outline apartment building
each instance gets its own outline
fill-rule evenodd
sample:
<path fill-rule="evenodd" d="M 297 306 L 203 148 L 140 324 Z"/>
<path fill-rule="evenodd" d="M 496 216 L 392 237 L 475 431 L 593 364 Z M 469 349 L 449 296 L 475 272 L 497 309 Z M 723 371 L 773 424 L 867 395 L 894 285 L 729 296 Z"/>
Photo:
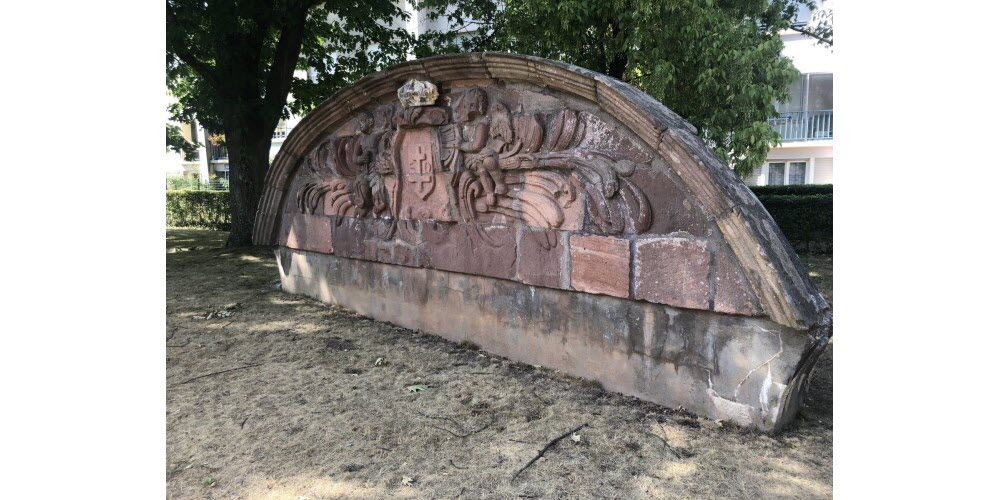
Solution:
<path fill-rule="evenodd" d="M 816 39 L 788 29 L 781 35 L 784 42 L 783 54 L 791 59 L 801 74 L 801 78 L 790 86 L 788 101 L 777 104 L 779 116 L 770 120 L 771 127 L 780 135 L 781 143 L 769 152 L 766 162 L 744 180 L 749 185 L 833 184 L 834 147 L 833 124 L 833 83 L 834 69 L 832 49 L 817 43 Z M 807 9 L 801 9 L 797 21 L 805 26 L 816 20 Z M 819 9 L 832 7 L 830 1 L 817 3 Z"/>

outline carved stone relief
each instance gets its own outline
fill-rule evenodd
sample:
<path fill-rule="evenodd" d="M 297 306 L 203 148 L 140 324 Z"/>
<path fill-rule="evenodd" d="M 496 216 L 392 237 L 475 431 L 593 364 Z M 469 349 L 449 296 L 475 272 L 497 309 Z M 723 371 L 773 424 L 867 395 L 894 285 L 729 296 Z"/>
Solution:
<path fill-rule="evenodd" d="M 436 57 L 407 62 L 347 87 L 304 119 L 274 160 L 255 228 L 255 243 L 278 245 L 282 287 L 397 324 L 479 344 L 488 351 L 601 381 L 607 388 L 764 429 L 777 429 L 795 415 L 803 383 L 830 335 L 831 313 L 762 205 L 698 137 L 694 127 L 641 91 L 611 78 L 557 62 L 519 55 L 487 53 Z"/>
<path fill-rule="evenodd" d="M 353 134 L 325 140 L 304 157 L 304 170 L 312 178 L 295 194 L 300 212 L 308 214 L 463 222 L 518 223 L 543 229 L 579 230 L 589 223 L 594 234 L 640 234 L 650 228 L 652 216 L 646 194 L 629 178 L 638 166 L 625 152 L 581 146 L 588 132 L 586 123 L 596 118 L 587 112 L 566 109 L 550 112 L 512 111 L 496 91 L 476 87 L 452 92 L 443 99 L 447 106 L 386 104 L 360 116 Z M 421 93 L 409 83 L 400 89 L 401 96 Z"/>

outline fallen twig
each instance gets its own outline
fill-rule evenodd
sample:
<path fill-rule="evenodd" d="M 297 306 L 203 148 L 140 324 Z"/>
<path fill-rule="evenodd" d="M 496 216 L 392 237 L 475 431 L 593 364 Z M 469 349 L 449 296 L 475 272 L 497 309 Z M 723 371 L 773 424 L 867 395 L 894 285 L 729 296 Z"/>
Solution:
<path fill-rule="evenodd" d="M 460 467 L 455 464 L 452 459 L 449 459 L 449 461 L 450 465 L 451 465 L 457 469 L 462 470 L 464 470 L 468 468 L 466 467 Z"/>
<path fill-rule="evenodd" d="M 190 344 L 191 340 L 189 338 L 187 341 L 182 344 L 173 345 L 167 344 L 166 347 L 171 348 L 175 348 L 184 347 Z"/>
<path fill-rule="evenodd" d="M 185 384 L 201 379 L 221 374 L 230 372 L 264 365 L 261 363 L 255 363 L 257 364 L 252 364 L 220 371 L 198 376 L 175 384 L 172 384 L 171 387 Z"/>
<path fill-rule="evenodd" d="M 669 444 L 666 439 L 666 430 L 662 423 L 658 421 L 658 424 L 663 432 L 664 436 L 662 438 L 665 448 L 669 450 L 677 459 L 681 458 L 677 451 L 672 447 Z"/>
<path fill-rule="evenodd" d="M 248 415 L 241 423 L 240 426 L 241 429 L 243 429 L 246 422 L 248 421 L 249 417 Z"/>
<path fill-rule="evenodd" d="M 496 419 L 496 414 L 491 412 L 491 417 L 490 421 L 478 429 L 468 432 L 464 432 L 464 426 L 455 420 L 449 417 L 443 417 L 427 415 L 420 412 L 416 412 L 421 416 L 428 418 L 449 421 L 455 425 L 460 429 L 462 429 L 463 433 L 457 433 L 443 427 L 432 425 L 429 427 L 444 431 L 458 438 L 465 438 L 483 431 L 495 423 Z"/>
<path fill-rule="evenodd" d="M 559 436 L 552 440 L 543 448 L 539 451 L 535 457 L 513 475 L 511 481 L 513 482 L 521 473 L 527 469 L 543 456 L 547 451 L 560 441 L 572 435 L 588 425 L 587 423 L 583 423 L 575 428 Z"/>
<path fill-rule="evenodd" d="M 417 414 L 423 417 L 433 419 L 441 420 L 450 422 L 457 426 L 457 427 L 462 428 L 461 424 L 455 420 L 449 417 L 435 416 L 431 415 L 427 415 L 421 412 L 417 411 Z"/>
<path fill-rule="evenodd" d="M 531 394 L 536 398 L 545 404 L 548 405 L 552 404 L 552 401 L 547 400 L 543 398 L 538 395 L 535 389 L 531 389 Z"/>

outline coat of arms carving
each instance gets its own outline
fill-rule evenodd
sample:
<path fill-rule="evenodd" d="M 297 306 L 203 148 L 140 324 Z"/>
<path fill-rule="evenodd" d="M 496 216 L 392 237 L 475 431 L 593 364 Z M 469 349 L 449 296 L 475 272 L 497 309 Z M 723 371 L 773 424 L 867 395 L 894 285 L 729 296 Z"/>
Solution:
<path fill-rule="evenodd" d="M 607 143 L 588 136 L 588 123 L 601 123 L 599 118 L 582 110 L 563 109 L 553 112 L 525 112 L 523 106 L 488 88 L 475 87 L 452 91 L 444 97 L 445 106 L 404 107 L 396 102 L 357 115 L 354 134 L 337 136 L 320 143 L 303 160 L 312 179 L 302 185 L 296 196 L 301 212 L 314 213 L 320 209 L 328 215 L 398 219 L 420 219 L 467 223 L 503 220 L 546 229 L 576 230 L 584 227 L 601 234 L 641 233 L 650 227 L 651 217 L 646 196 L 629 178 L 637 167 L 637 162 L 618 149 L 599 146 Z"/>

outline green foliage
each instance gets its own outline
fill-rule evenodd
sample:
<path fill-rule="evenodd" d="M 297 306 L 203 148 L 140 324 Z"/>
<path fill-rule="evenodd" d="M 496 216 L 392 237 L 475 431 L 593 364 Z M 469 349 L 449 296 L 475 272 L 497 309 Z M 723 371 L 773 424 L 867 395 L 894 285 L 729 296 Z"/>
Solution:
<path fill-rule="evenodd" d="M 736 173 L 743 177 L 765 161 L 767 152 L 778 143 L 779 136 L 766 121 L 776 114 L 773 104 L 786 98 L 788 85 L 799 75 L 789 60 L 781 55 L 783 45 L 778 33 L 789 26 L 798 0 L 612 0 L 597 2 L 585 0 L 508 0 L 494 27 L 493 48 L 558 59 L 619 78 L 647 92 L 696 126 L 722 160 L 735 166 Z"/>
<path fill-rule="evenodd" d="M 200 189 L 200 180 L 196 177 L 170 176 L 166 178 L 166 184 L 167 190 L 196 190 Z"/>
<path fill-rule="evenodd" d="M 230 230 L 230 204 L 228 191 L 208 191 L 178 190 L 166 192 L 166 221 L 167 227 L 183 227 L 222 230 Z"/>
<path fill-rule="evenodd" d="M 833 194 L 833 184 L 804 184 L 802 185 L 785 185 L 763 186 L 749 186 L 750 190 L 759 197 L 771 195 L 792 195 Z"/>
<path fill-rule="evenodd" d="M 833 247 L 833 194 L 786 195 L 772 194 L 764 194 L 757 196 L 797 252 L 809 253 L 832 253 Z"/>
<path fill-rule="evenodd" d="M 199 0 L 167 0 L 167 86 L 178 101 L 171 109 L 174 119 L 186 119 L 195 115 L 211 131 L 225 131 L 225 117 L 233 121 L 244 115 L 265 118 L 260 125 L 270 134 L 281 118 L 288 118 L 291 113 L 304 114 L 340 89 L 366 75 L 404 61 L 410 53 L 425 56 L 446 51 L 485 49 L 488 36 L 485 32 L 464 36 L 459 33 L 472 27 L 462 19 L 479 18 L 492 22 L 498 9 L 495 2 L 484 0 L 461 0 L 457 2 L 438 0 L 409 0 L 411 4 L 428 9 L 424 14 L 432 18 L 445 17 L 450 30 L 427 33 L 419 40 L 406 30 L 407 14 L 397 0 L 287 0 L 283 1 L 257 0 L 206 2 Z M 294 69 L 309 70 L 309 78 L 293 78 Z"/>
<path fill-rule="evenodd" d="M 229 189 L 229 180 L 222 178 L 214 178 L 207 182 L 203 182 L 197 177 L 169 176 L 166 179 L 166 190 L 222 190 L 224 191 Z"/>
<path fill-rule="evenodd" d="M 806 5 L 813 11 L 810 22 L 803 25 L 793 24 L 789 27 L 795 31 L 814 38 L 818 44 L 832 49 L 833 45 L 833 7 L 825 6 L 820 10 L 814 0 L 802 0 L 802 4 Z M 795 9 L 794 4 L 788 6 L 787 9 Z"/>
<path fill-rule="evenodd" d="M 252 231 L 268 165 L 270 140 L 279 121 L 292 113 L 303 114 L 331 95 L 365 75 L 405 60 L 410 52 L 425 55 L 431 51 L 420 47 L 451 37 L 447 34 L 419 41 L 405 30 L 407 14 L 398 0 L 166 0 L 166 72 L 168 88 L 177 101 L 169 109 L 174 120 L 181 121 L 196 117 L 209 130 L 226 135 L 232 183 L 232 226 L 227 247 L 251 245 Z M 450 7 L 464 13 L 490 11 L 488 0 L 460 0 Z M 430 0 L 425 3 L 435 12 L 444 12 L 448 2 Z M 295 78 L 295 70 L 308 70 L 308 78 Z M 469 11 L 465 5 L 479 6 Z"/>
<path fill-rule="evenodd" d="M 194 161 L 198 160 L 198 150 L 199 144 L 188 142 L 184 137 L 180 128 L 176 125 L 166 124 L 166 142 L 167 150 L 176 152 L 183 155 L 185 161 Z"/>

